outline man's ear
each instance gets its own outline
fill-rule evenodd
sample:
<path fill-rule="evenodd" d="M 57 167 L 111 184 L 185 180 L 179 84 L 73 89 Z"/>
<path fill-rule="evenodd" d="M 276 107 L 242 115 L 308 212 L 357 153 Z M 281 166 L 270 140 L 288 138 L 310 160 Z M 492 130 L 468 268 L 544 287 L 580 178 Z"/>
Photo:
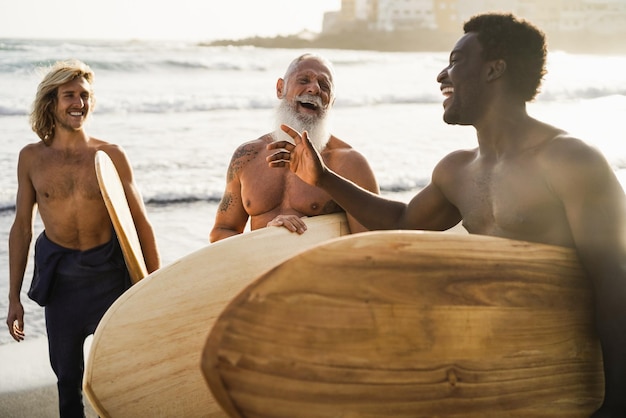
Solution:
<path fill-rule="evenodd" d="M 505 73 L 507 65 L 503 59 L 492 60 L 488 68 L 487 81 L 493 81 L 501 77 Z"/>
<path fill-rule="evenodd" d="M 284 96 L 284 80 L 281 78 L 280 77 L 277 81 L 276 86 L 276 91 L 277 97 L 278 99 L 282 99 Z"/>

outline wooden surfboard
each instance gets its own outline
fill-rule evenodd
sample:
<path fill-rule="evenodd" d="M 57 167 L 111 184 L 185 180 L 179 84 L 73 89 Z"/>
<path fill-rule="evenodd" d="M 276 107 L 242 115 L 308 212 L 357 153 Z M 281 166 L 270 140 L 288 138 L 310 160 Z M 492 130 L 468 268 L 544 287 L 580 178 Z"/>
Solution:
<path fill-rule="evenodd" d="M 564 248 L 475 235 L 387 231 L 358 234 L 333 240 L 293 257 L 257 279 L 231 302 L 217 320 L 204 347 L 202 368 L 211 392 L 230 417 L 471 417 L 588 417 L 602 403 L 604 384 L 599 341 L 594 332 L 591 286 L 582 271 L 574 251 Z"/>
<path fill-rule="evenodd" d="M 227 417 L 209 393 L 200 366 L 202 351 L 209 331 L 216 318 L 233 297 L 263 273 L 292 256 L 321 242 L 347 234 L 349 229 L 344 213 L 306 218 L 308 229 L 303 235 L 292 233 L 283 228 L 269 227 L 239 235 L 211 244 L 156 271 L 123 294 L 108 310 L 96 330 L 86 365 L 84 389 L 88 399 L 101 417 Z"/>
<path fill-rule="evenodd" d="M 148 275 L 147 269 L 138 236 L 125 193 L 119 176 L 114 164 L 108 155 L 104 151 L 98 150 L 95 156 L 95 164 L 98 181 L 102 195 L 114 228 L 118 238 L 132 282 L 136 283 Z"/>

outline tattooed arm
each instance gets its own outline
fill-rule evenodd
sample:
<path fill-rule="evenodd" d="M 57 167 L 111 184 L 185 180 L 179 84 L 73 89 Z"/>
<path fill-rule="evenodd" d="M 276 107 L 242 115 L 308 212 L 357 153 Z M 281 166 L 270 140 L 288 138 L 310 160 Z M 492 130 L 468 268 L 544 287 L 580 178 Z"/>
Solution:
<path fill-rule="evenodd" d="M 226 182 L 226 187 L 217 211 L 213 228 L 210 233 L 209 239 L 212 243 L 231 236 L 239 234 L 243 232 L 247 223 L 249 216 L 245 209 L 242 201 L 240 171 L 247 161 L 250 147 L 250 144 L 242 144 L 234 153 L 232 157 L 227 171 Z"/>

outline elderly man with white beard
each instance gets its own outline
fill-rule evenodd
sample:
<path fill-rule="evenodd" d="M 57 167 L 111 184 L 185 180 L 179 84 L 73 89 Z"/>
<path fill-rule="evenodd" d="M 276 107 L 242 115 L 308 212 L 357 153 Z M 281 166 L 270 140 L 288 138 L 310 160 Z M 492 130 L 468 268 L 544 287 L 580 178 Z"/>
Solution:
<path fill-rule="evenodd" d="M 300 234 L 306 231 L 305 217 L 342 212 L 342 208 L 325 192 L 302 181 L 286 167 L 280 170 L 269 168 L 266 161 L 268 155 L 267 144 L 280 140 L 290 139 L 280 128 L 284 123 L 301 132 L 306 130 L 327 166 L 365 189 L 378 194 L 379 188 L 374 175 L 366 159 L 348 144 L 334 136 L 330 132 L 328 116 L 335 100 L 334 73 L 331 63 L 320 55 L 304 54 L 292 61 L 283 78 L 279 78 L 276 85 L 277 96 L 280 101 L 276 111 L 276 130 L 241 145 L 234 152 L 227 171 L 226 188 L 217 212 L 214 226 L 210 234 L 210 241 L 214 242 L 243 232 L 250 218 L 250 229 L 254 230 L 268 226 L 278 226 Z M 367 230 L 348 214 L 348 222 L 352 233 L 361 232 Z"/>

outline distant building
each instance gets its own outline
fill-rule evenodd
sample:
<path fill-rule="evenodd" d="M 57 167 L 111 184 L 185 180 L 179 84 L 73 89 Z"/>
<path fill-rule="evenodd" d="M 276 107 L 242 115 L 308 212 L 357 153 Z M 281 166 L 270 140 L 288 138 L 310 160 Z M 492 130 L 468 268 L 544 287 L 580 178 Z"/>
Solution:
<path fill-rule="evenodd" d="M 376 12 L 376 7 L 379 0 L 342 0 L 341 5 L 341 10 L 337 12 L 328 12 L 324 14 L 323 29 L 323 33 L 336 33 L 357 28 L 373 29 L 373 22 L 377 21 Z"/>
<path fill-rule="evenodd" d="M 341 21 L 341 12 L 337 11 L 332 11 L 330 12 L 325 12 L 324 14 L 322 28 L 322 33 L 327 34 L 332 34 L 337 33 L 346 28 L 347 24 Z"/>
<path fill-rule="evenodd" d="M 458 33 L 459 31 L 460 20 L 458 6 L 458 0 L 434 0 L 434 14 L 436 26 L 440 31 L 447 33 Z"/>
<path fill-rule="evenodd" d="M 622 33 L 626 32 L 626 0 L 573 0 L 570 2 L 563 2 L 563 6 L 558 21 L 559 25 L 558 29 L 564 31 L 581 31 L 604 34 L 617 33 Z"/>
<path fill-rule="evenodd" d="M 626 0 L 439 0 L 342 0 L 341 12 L 326 13 L 324 21 L 324 32 L 335 32 L 356 27 L 389 32 L 419 29 L 432 29 L 447 33 L 459 32 L 464 22 L 476 14 L 488 11 L 510 12 L 531 21 L 547 33 L 554 33 L 564 37 L 569 33 L 612 34 L 626 34 Z"/>
<path fill-rule="evenodd" d="M 434 5 L 434 0 L 379 0 L 378 3 L 376 26 L 378 30 L 387 31 L 422 29 L 437 29 L 437 25 L 435 20 Z"/>

